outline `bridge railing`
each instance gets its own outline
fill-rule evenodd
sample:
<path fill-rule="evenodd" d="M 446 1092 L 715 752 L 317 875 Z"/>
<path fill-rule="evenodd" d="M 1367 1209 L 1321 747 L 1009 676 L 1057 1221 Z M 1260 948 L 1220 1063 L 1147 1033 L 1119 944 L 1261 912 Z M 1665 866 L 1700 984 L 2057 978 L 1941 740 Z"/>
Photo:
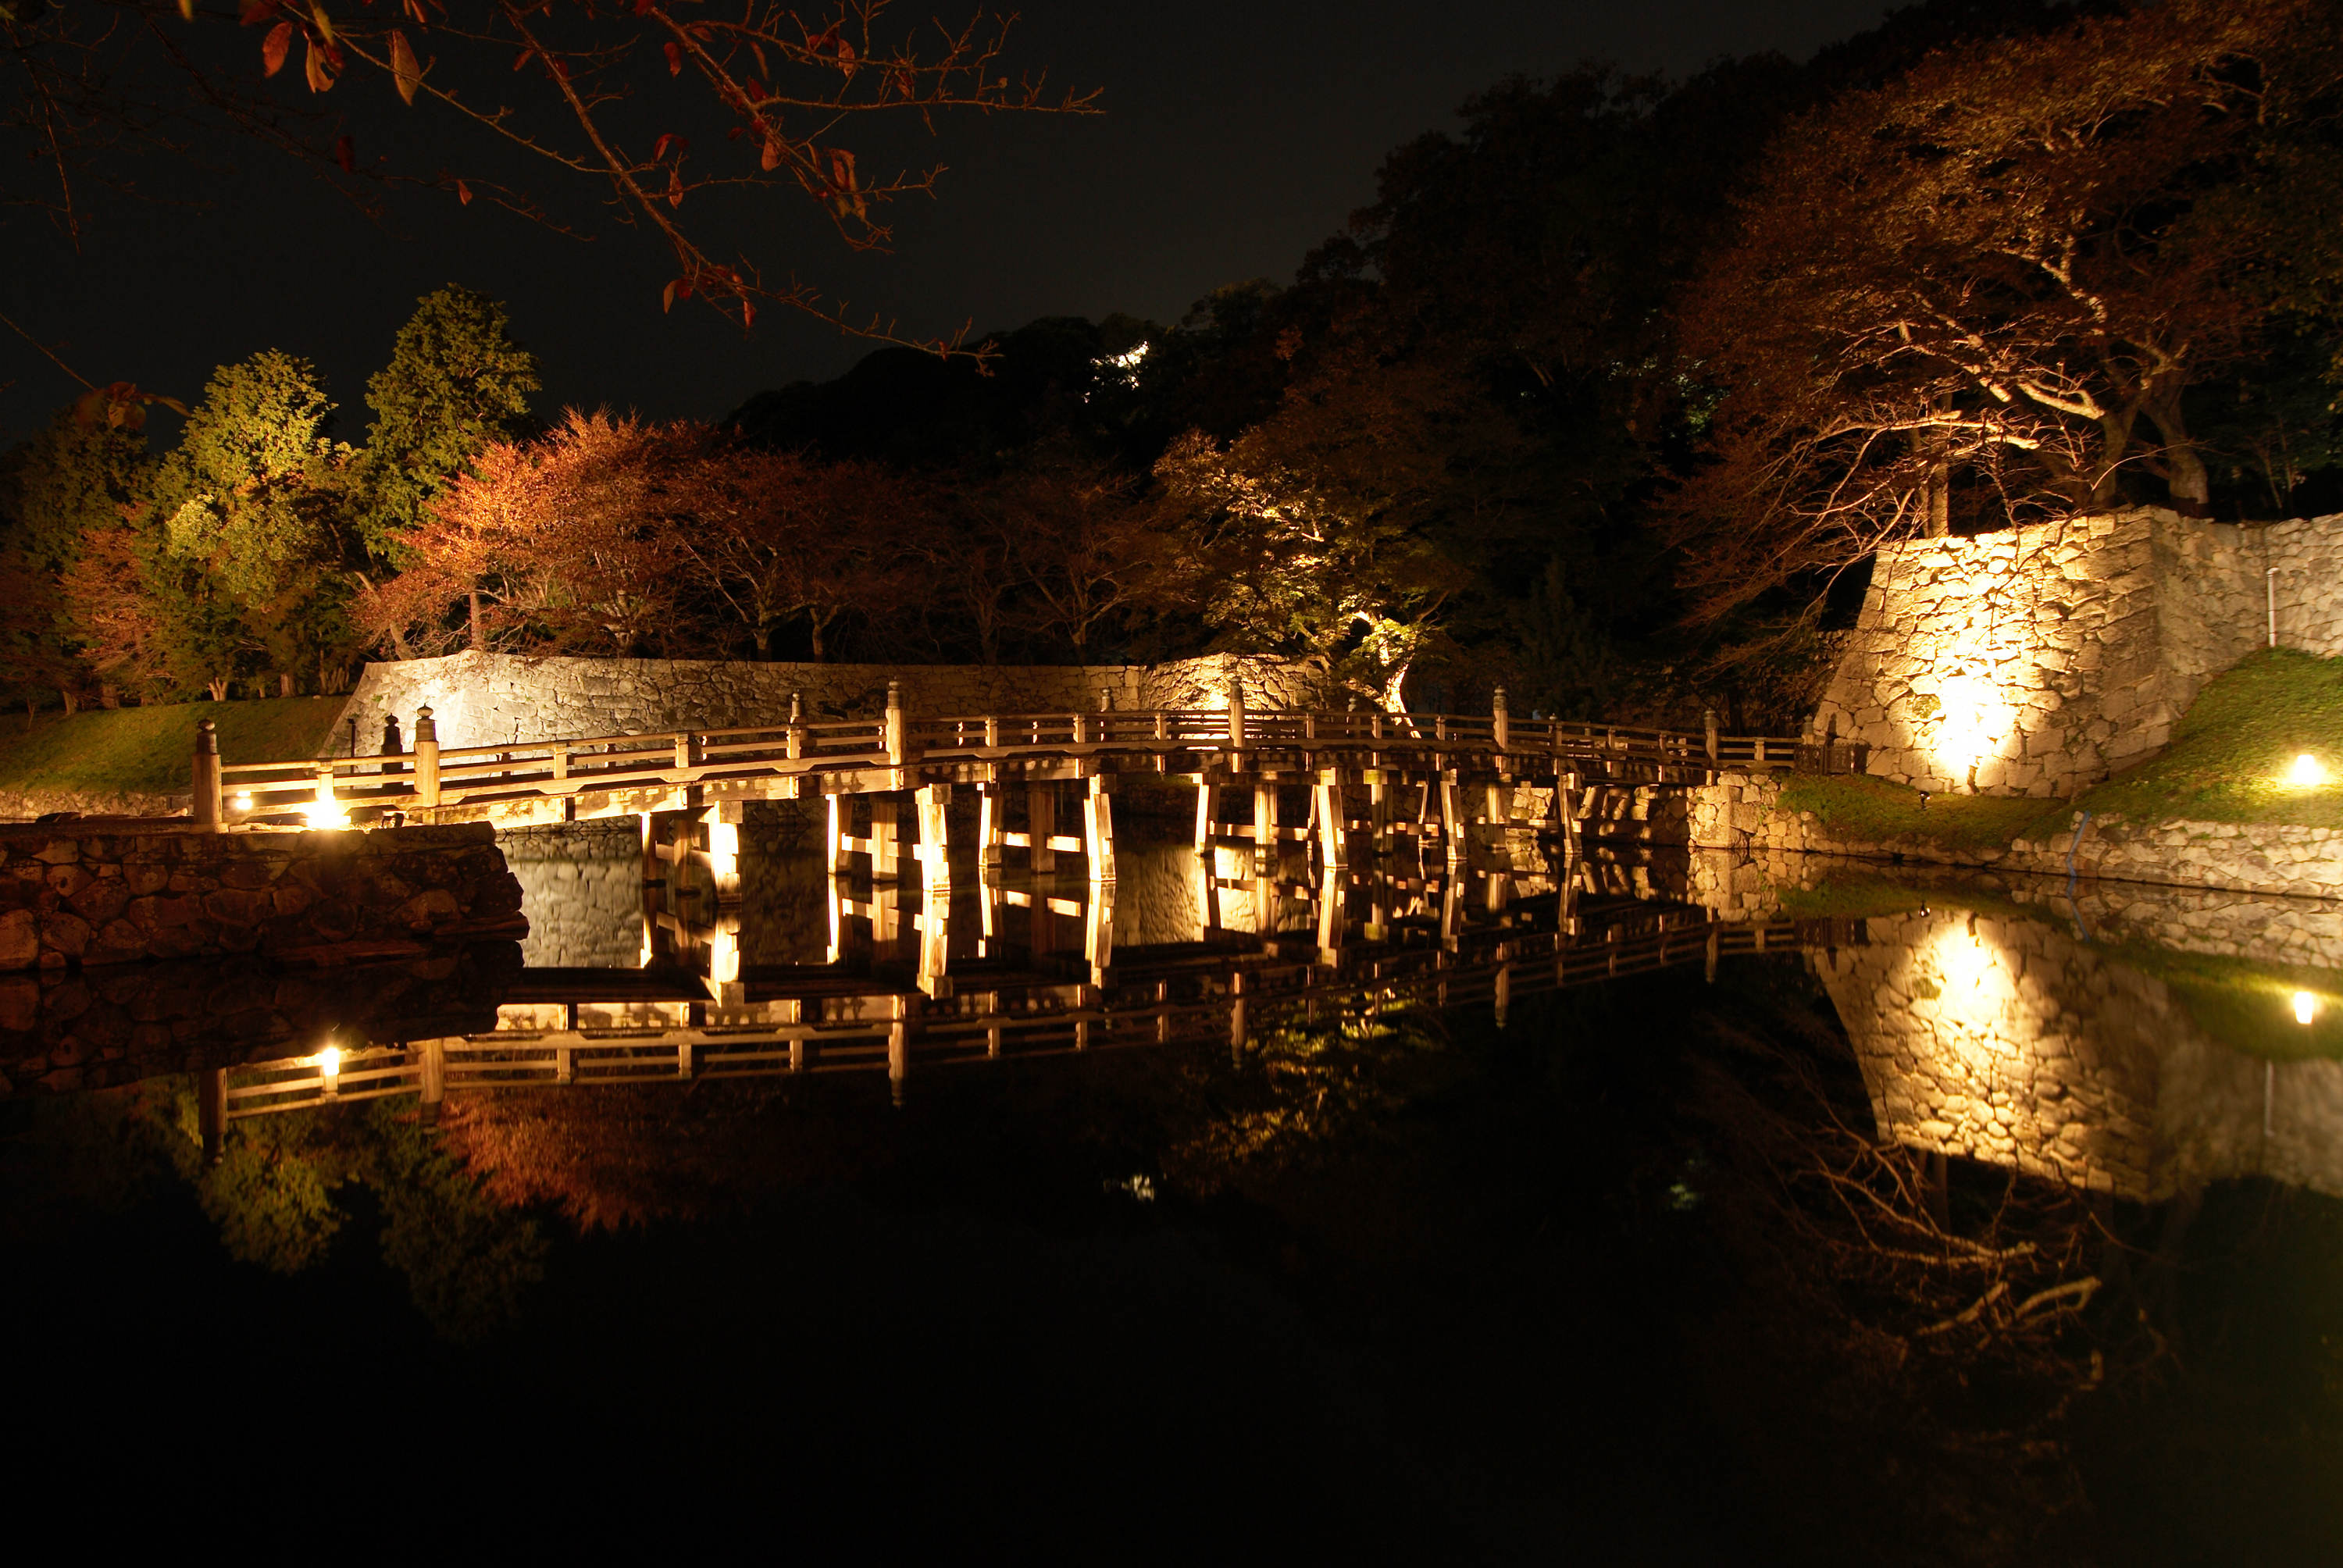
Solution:
<path fill-rule="evenodd" d="M 1835 771 L 1842 760 L 1861 770 L 1861 748 L 1803 746 L 1793 738 L 1686 732 L 1564 720 L 1513 719 L 1500 708 L 1490 715 L 1250 709 L 1234 699 L 1227 709 L 1073 711 L 912 717 L 893 704 L 879 718 L 808 721 L 794 709 L 787 723 L 439 748 L 428 708 L 419 711 L 412 753 L 221 766 L 199 748 L 196 764 L 199 816 L 207 779 L 238 817 L 266 816 L 336 800 L 353 804 L 442 806 L 500 798 L 573 794 L 585 789 L 687 784 L 729 778 L 800 778 L 832 770 L 900 768 L 919 763 L 1136 754 L 1161 760 L 1182 754 L 1364 752 L 1388 764 L 1412 758 L 1445 766 L 1450 757 L 1584 759 L 1698 768 L 1795 764 Z"/>

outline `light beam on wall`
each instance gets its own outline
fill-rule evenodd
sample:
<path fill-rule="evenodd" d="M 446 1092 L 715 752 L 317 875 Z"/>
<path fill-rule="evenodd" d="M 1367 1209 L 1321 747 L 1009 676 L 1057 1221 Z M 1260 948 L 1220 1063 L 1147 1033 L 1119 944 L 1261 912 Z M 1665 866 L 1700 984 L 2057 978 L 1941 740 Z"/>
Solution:
<path fill-rule="evenodd" d="M 1937 764 L 1945 777 L 1956 780 L 1966 778 L 1971 769 L 1993 754 L 2011 726 L 2014 714 L 1996 686 L 1981 675 L 1969 672 L 1944 680 L 1938 693 L 1941 710 L 1934 748 Z"/>

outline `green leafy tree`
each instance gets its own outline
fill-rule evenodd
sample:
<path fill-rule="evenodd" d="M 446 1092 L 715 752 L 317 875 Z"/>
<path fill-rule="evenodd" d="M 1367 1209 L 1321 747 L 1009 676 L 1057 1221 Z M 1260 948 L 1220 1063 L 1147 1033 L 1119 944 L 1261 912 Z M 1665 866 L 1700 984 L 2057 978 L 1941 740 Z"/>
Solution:
<path fill-rule="evenodd" d="M 232 663 L 206 676 L 216 697 L 229 676 L 275 671 L 283 682 L 315 664 L 323 670 L 349 647 L 345 568 L 351 548 L 344 521 L 349 487 L 350 451 L 325 435 L 333 408 L 307 360 L 269 349 L 215 373 L 175 448 L 156 469 L 148 511 L 168 557 L 201 571 L 198 593 L 236 626 Z"/>
<path fill-rule="evenodd" d="M 421 525 L 427 508 L 459 475 L 474 472 L 473 460 L 491 443 L 517 441 L 534 432 L 528 396 L 542 388 L 537 357 L 508 337 L 505 306 L 483 295 L 451 285 L 425 297 L 396 338 L 391 361 L 368 382 L 367 401 L 376 417 L 357 466 L 357 523 L 369 551 L 404 567 L 393 535 Z"/>

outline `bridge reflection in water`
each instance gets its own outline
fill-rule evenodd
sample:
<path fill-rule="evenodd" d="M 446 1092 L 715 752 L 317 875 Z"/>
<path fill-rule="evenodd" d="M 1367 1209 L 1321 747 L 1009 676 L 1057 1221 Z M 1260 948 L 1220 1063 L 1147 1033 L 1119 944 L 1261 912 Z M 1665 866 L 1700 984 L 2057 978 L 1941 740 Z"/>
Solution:
<path fill-rule="evenodd" d="M 535 930 L 525 969 L 502 989 L 495 1029 L 258 1062 L 221 1074 L 205 1101 L 208 1133 L 227 1121 L 333 1101 L 412 1093 L 432 1115 L 449 1091 L 864 1070 L 887 1074 L 899 1099 L 912 1074 L 931 1065 L 1210 1040 L 1242 1054 L 1248 1034 L 1290 1023 L 1365 1022 L 1398 1007 L 1488 1007 L 1502 1028 L 1513 996 L 1681 965 L 1713 976 L 1722 957 L 1851 940 L 1850 923 L 1777 919 L 1725 921 L 1696 907 L 1652 901 L 1649 868 L 1579 856 L 1550 868 L 1533 836 L 1483 839 L 1469 865 L 1436 855 L 1327 870 L 1306 842 L 1196 854 L 1191 843 L 1125 846 L 1111 882 L 1012 869 L 957 876 L 837 874 L 783 828 L 747 837 L 736 866 L 739 903 L 720 903 L 709 856 L 689 843 L 603 832 L 506 839 Z"/>

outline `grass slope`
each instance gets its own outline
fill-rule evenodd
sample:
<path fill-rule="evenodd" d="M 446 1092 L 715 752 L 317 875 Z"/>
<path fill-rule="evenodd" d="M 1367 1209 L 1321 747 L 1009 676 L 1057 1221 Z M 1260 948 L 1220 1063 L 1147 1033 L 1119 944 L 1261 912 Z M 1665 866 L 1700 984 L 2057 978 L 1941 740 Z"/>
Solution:
<path fill-rule="evenodd" d="M 189 788 L 190 761 L 198 723 L 207 718 L 216 723 L 223 759 L 232 764 L 309 757 L 323 746 L 327 732 L 347 700 L 340 696 L 87 709 L 71 716 L 47 715 L 28 729 L 20 721 L 0 721 L 0 790 L 96 793 L 185 793 Z"/>
<path fill-rule="evenodd" d="M 1795 775 L 1785 784 L 1778 809 L 1792 812 L 1813 811 L 1826 832 L 1835 837 L 1875 842 L 1928 845 L 1955 853 L 2004 846 L 2050 814 L 2062 823 L 2069 807 L 2036 799 L 1938 794 L 1926 797 L 1910 787 L 1871 777 Z"/>
<path fill-rule="evenodd" d="M 2343 829 L 2343 658 L 2322 659 L 2298 650 L 2280 648 L 2257 652 L 2211 681 L 2177 724 L 2171 742 L 2153 757 L 2087 792 L 2075 803 L 2080 809 L 2119 811 L 2135 822 L 2171 817 L 2232 822 L 2279 822 Z M 2285 782 L 2294 758 L 2307 751 L 2335 776 L 2327 786 L 2306 788 Z"/>

